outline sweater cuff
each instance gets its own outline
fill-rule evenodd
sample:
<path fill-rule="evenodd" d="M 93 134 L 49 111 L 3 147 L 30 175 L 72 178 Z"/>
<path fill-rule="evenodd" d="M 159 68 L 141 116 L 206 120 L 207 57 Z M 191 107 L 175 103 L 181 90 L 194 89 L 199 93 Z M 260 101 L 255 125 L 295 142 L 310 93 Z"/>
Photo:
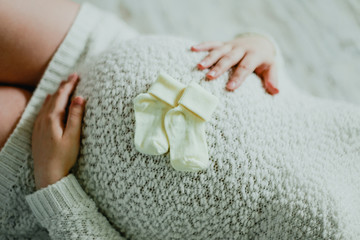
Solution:
<path fill-rule="evenodd" d="M 147 92 L 151 94 L 170 105 L 173 107 L 177 106 L 178 101 L 181 94 L 181 93 L 185 87 L 186 86 L 177 81 L 167 74 L 165 72 L 161 72 L 156 80 Z"/>
<path fill-rule="evenodd" d="M 207 121 L 209 120 L 217 105 L 218 101 L 218 99 L 213 95 L 204 89 L 194 82 L 192 82 L 185 90 L 180 100 L 179 99 L 179 104 L 180 104 L 188 109 L 197 115 L 204 120 Z"/>
<path fill-rule="evenodd" d="M 64 210 L 69 210 L 80 203 L 83 199 L 87 199 L 88 197 L 79 184 L 74 175 L 71 174 L 63 178 L 54 184 L 50 185 L 31 194 L 26 196 L 26 200 L 36 218 L 40 221 L 50 218 L 60 213 Z"/>

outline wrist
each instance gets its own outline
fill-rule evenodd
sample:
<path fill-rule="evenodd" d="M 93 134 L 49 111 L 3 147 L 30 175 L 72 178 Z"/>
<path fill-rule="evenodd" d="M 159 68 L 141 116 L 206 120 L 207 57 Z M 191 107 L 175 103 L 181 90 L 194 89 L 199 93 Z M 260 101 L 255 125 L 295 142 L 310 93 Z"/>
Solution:
<path fill-rule="evenodd" d="M 35 172 L 35 181 L 36 189 L 38 190 L 44 188 L 57 182 L 68 175 L 66 172 L 57 170 L 42 170 Z"/>

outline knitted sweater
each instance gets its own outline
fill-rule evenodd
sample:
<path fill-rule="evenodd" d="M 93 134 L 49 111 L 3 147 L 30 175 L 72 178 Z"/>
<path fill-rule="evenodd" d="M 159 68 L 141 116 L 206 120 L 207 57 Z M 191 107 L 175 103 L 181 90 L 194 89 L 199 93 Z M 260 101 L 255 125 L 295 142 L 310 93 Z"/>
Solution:
<path fill-rule="evenodd" d="M 223 89 L 230 73 L 225 74 L 216 80 L 208 82 L 204 80 L 204 72 L 196 70 L 196 64 L 207 54 L 190 52 L 191 41 L 169 37 L 139 37 L 128 41 L 121 41 L 109 51 L 79 67 L 81 79 L 75 94 L 87 98 L 80 155 L 72 174 L 53 185 L 31 194 L 34 190 L 30 149 L 31 124 L 46 93 L 55 90 L 60 78 L 53 82 L 49 78 L 51 71 L 47 71 L 15 131 L 1 152 L 0 171 L 0 183 L 1 207 L 0 232 L 9 236 L 24 236 L 41 231 L 40 223 L 54 239 L 120 239 L 122 235 L 130 239 L 354 239 L 360 238 L 360 156 L 360 109 L 356 106 L 310 97 L 296 90 L 282 70 L 280 76 L 280 94 L 276 96 L 266 94 L 259 79 L 252 74 L 237 91 L 230 93 Z M 133 144 L 135 120 L 132 101 L 135 96 L 147 91 L 161 69 L 185 84 L 195 81 L 219 98 L 220 102 L 206 128 L 207 141 L 211 163 L 209 169 L 195 173 L 175 171 L 170 165 L 168 155 L 154 156 L 145 155 L 136 151 Z"/>

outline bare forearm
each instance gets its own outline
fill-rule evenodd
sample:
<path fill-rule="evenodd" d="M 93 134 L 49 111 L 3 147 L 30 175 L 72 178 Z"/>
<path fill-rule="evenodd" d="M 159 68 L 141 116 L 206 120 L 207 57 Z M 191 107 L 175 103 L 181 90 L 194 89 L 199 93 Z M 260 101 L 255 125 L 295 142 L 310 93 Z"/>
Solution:
<path fill-rule="evenodd" d="M 34 0 L 30 1 L 22 0 L 0 0 L 0 79 L 0 83 L 18 84 L 22 85 L 35 86 L 38 82 L 52 56 L 64 38 L 76 16 L 79 6 L 78 4 L 67 0 Z"/>

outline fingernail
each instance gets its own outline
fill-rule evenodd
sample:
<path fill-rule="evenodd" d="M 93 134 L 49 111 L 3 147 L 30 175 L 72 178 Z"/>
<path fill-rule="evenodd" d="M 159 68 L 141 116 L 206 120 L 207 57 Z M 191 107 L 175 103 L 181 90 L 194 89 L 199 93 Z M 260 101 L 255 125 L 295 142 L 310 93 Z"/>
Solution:
<path fill-rule="evenodd" d="M 231 82 L 226 86 L 230 89 L 233 89 L 235 86 L 235 82 Z"/>
<path fill-rule="evenodd" d="M 74 98 L 73 103 L 76 105 L 83 105 L 84 101 L 85 100 L 81 97 L 78 96 Z"/>
<path fill-rule="evenodd" d="M 77 81 L 78 79 L 78 74 L 76 73 L 74 73 L 70 75 L 71 77 L 72 82 L 73 81 Z"/>
<path fill-rule="evenodd" d="M 278 93 L 279 93 L 279 89 L 273 85 L 273 83 L 269 81 L 268 84 L 268 86 L 270 94 L 274 95 Z"/>
<path fill-rule="evenodd" d="M 276 88 L 274 88 L 271 93 L 273 95 L 280 93 L 278 92 L 280 91 Z"/>
<path fill-rule="evenodd" d="M 201 62 L 197 65 L 198 67 L 198 68 L 202 69 L 206 68 L 206 62 L 203 61 Z"/>
<path fill-rule="evenodd" d="M 214 77 L 216 75 L 216 71 L 212 71 L 214 70 L 210 71 L 207 75 L 207 76 Z"/>
<path fill-rule="evenodd" d="M 196 46 L 191 46 L 191 50 L 195 51 L 196 50 L 197 50 Z"/>
<path fill-rule="evenodd" d="M 272 88 L 276 88 L 272 82 L 268 81 L 268 86 Z"/>

